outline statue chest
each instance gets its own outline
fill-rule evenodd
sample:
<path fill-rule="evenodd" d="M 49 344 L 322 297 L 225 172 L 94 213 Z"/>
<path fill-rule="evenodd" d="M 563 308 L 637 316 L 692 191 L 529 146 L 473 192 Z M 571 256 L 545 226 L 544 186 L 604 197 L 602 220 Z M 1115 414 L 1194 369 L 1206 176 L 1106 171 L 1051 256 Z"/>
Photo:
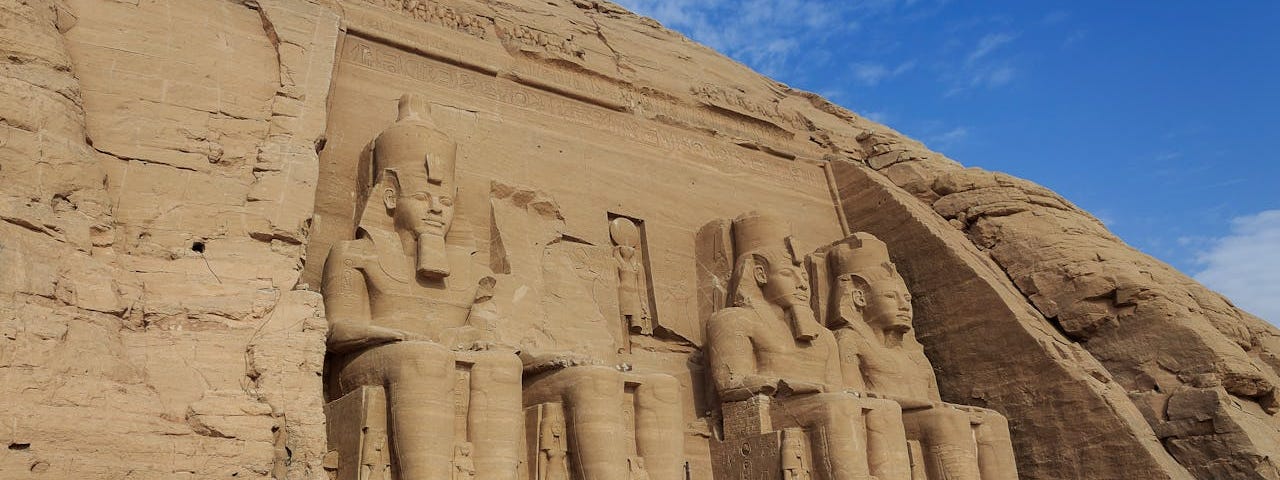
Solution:
<path fill-rule="evenodd" d="M 407 275 L 403 272 L 390 272 L 381 265 L 374 265 L 363 269 L 370 302 L 371 321 L 375 325 L 422 334 L 436 340 L 444 329 L 461 326 L 466 323 L 475 294 L 476 282 L 467 268 L 456 268 L 449 277 L 436 280 L 425 280 L 412 275 L 411 268 Z"/>
<path fill-rule="evenodd" d="M 756 359 L 761 372 L 767 375 L 777 375 L 823 383 L 826 379 L 827 365 L 832 352 L 833 339 L 828 335 L 821 335 L 808 343 L 795 340 L 789 327 L 780 323 L 777 328 L 769 328 L 764 335 L 760 335 L 755 338 Z"/>

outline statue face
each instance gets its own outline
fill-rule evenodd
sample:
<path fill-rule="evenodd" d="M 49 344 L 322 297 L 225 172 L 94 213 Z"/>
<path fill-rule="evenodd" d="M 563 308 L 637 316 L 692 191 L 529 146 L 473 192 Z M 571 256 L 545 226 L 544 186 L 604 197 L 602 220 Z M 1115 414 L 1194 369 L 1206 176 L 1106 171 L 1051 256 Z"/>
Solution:
<path fill-rule="evenodd" d="M 904 282 L 896 276 L 894 278 L 882 279 L 869 284 L 869 290 L 866 294 L 866 306 L 864 312 L 864 318 L 872 326 L 885 329 L 897 328 L 902 329 L 907 329 L 911 327 L 912 315 L 911 296 Z"/>
<path fill-rule="evenodd" d="M 768 269 L 758 264 L 754 267 L 756 279 L 762 288 L 764 296 L 769 302 L 783 307 L 800 306 L 808 306 L 809 296 L 809 284 L 805 270 L 794 265 L 774 266 Z"/>
<path fill-rule="evenodd" d="M 389 192 L 388 207 L 393 209 L 396 228 L 410 231 L 417 235 L 427 234 L 444 237 L 450 229 L 454 216 L 453 186 L 447 182 L 433 184 L 423 179 L 404 179 L 400 181 L 401 187 L 399 192 Z"/>

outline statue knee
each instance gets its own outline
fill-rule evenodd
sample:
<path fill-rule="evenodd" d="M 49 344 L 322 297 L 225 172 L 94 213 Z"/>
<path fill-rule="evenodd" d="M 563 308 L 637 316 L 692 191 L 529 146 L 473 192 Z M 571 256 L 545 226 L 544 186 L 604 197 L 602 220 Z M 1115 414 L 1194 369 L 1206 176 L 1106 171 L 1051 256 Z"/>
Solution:
<path fill-rule="evenodd" d="M 977 415 L 981 422 L 984 426 L 997 431 L 1006 432 L 1009 430 L 1009 424 L 1007 418 L 1003 415 L 995 411 L 986 409 L 982 409 Z"/>
<path fill-rule="evenodd" d="M 858 403 L 857 399 L 841 394 L 819 394 L 823 401 L 813 410 L 820 424 L 828 426 L 841 424 L 845 422 L 850 422 L 855 415 L 860 416 L 862 408 Z"/>
<path fill-rule="evenodd" d="M 1010 437 L 1008 419 L 997 412 L 983 409 L 982 411 L 973 413 L 973 423 L 977 424 L 978 439 L 980 443 L 988 443 L 993 444 L 1005 441 Z"/>
<path fill-rule="evenodd" d="M 885 415 L 890 415 L 900 417 L 902 414 L 902 407 L 898 402 L 891 400 L 880 398 L 867 398 L 865 397 L 861 399 L 867 408 L 877 413 Z"/>
<path fill-rule="evenodd" d="M 475 352 L 468 355 L 473 362 L 473 372 L 484 375 L 487 380 L 507 384 L 517 384 L 521 382 L 523 366 L 518 356 L 511 353 L 485 351 L 487 352 Z"/>
<path fill-rule="evenodd" d="M 612 368 L 601 366 L 577 366 L 566 369 L 556 374 L 567 376 L 565 380 L 568 387 L 567 397 L 574 403 L 582 403 L 622 394 L 621 379 L 621 373 Z"/>
<path fill-rule="evenodd" d="M 934 443 L 946 443 L 958 441 L 962 439 L 971 438 L 972 427 L 968 413 L 948 407 L 940 407 L 919 411 L 910 412 L 913 422 L 925 438 Z"/>
<path fill-rule="evenodd" d="M 666 374 L 650 374 L 642 376 L 642 389 L 656 400 L 663 403 L 672 403 L 679 400 L 680 384 L 678 380 L 673 376 Z"/>
<path fill-rule="evenodd" d="M 436 344 L 424 342 L 405 342 L 387 346 L 394 348 L 388 373 L 389 381 L 394 382 L 407 380 L 436 379 L 444 378 L 453 372 L 455 364 L 455 355 L 450 351 Z"/>

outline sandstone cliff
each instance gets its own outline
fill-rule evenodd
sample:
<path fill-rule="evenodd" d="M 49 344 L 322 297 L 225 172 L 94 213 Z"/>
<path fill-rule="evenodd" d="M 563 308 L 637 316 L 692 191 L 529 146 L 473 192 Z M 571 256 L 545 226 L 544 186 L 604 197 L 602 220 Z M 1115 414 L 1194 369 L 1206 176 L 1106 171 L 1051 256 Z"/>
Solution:
<path fill-rule="evenodd" d="M 646 19 L 603 0 L 426 0 L 411 2 L 368 0 L 0 0 L 0 287 L 0 420 L 6 448 L 0 456 L 0 478 L 326 478 L 322 384 L 325 322 L 314 283 L 327 246 L 345 235 L 351 200 L 320 159 L 331 133 L 330 99 L 343 54 L 367 41 L 425 57 L 488 82 L 533 90 L 474 89 L 474 95 L 510 105 L 534 90 L 549 100 L 526 107 L 562 117 L 536 126 L 572 139 L 576 128 L 609 129 L 610 139 L 573 138 L 594 149 L 630 142 L 662 146 L 675 158 L 701 158 L 727 178 L 801 178 L 808 169 L 827 171 L 846 224 L 885 239 L 917 298 L 917 330 L 936 368 L 944 399 L 992 408 L 1008 415 L 1024 478 L 1280 478 L 1280 421 L 1276 420 L 1280 332 L 1184 275 L 1124 244 L 1091 216 L 1051 191 L 1026 181 L 963 166 L 810 93 L 792 90 Z M 433 88 L 460 88 L 423 67 L 386 61 L 378 66 L 395 74 L 424 76 Z M 692 345 L 700 343 L 697 325 L 665 325 Z M 530 168 L 523 183 L 536 184 L 550 174 Z M 716 202 L 715 197 L 692 195 L 686 202 Z M 583 230 L 569 211 L 568 231 Z"/>

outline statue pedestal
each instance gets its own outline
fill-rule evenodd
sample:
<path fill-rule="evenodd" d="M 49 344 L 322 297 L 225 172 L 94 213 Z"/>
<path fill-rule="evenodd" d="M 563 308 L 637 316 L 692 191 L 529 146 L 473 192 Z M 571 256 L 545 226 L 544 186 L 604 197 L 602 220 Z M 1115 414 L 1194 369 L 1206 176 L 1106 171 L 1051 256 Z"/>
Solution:
<path fill-rule="evenodd" d="M 387 434 L 387 403 L 384 389 L 380 387 L 361 387 L 326 405 L 325 410 L 329 450 L 337 453 L 337 480 L 391 480 L 389 444 Z"/>

